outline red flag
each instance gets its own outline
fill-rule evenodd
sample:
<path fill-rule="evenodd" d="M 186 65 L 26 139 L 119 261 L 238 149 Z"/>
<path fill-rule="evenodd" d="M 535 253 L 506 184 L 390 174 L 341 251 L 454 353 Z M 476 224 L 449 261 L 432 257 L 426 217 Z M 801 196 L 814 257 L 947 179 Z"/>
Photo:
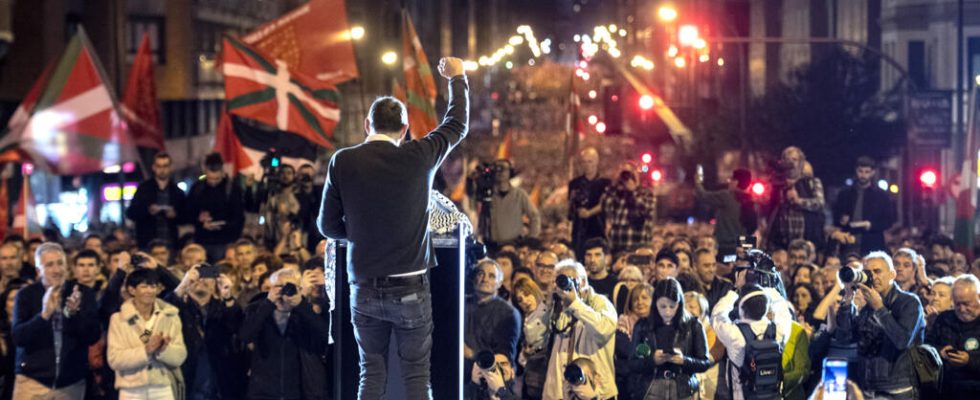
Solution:
<path fill-rule="evenodd" d="M 156 94 L 154 70 L 150 40 L 148 34 L 144 33 L 140 46 L 131 68 L 122 101 L 122 111 L 128 123 L 133 139 L 137 146 L 161 150 L 165 150 L 164 139 L 159 104 Z"/>
<path fill-rule="evenodd" d="M 337 84 L 358 77 L 358 71 L 346 15 L 345 0 L 311 0 L 307 3 L 300 6 L 284 15 L 257 28 L 241 40 L 246 43 L 277 59 L 283 60 L 287 64 L 299 71 L 318 80 L 333 84 Z"/>
<path fill-rule="evenodd" d="M 221 154 L 226 166 L 231 169 L 232 174 L 246 169 L 253 165 L 253 161 L 246 152 L 234 130 L 230 114 L 226 111 L 222 113 L 216 132 L 215 143 L 213 150 Z"/>
<path fill-rule="evenodd" d="M 437 123 L 435 108 L 435 102 L 437 91 L 431 69 L 410 17 L 407 12 L 403 10 L 403 68 L 406 85 L 406 93 L 409 122 L 409 128 L 414 139 L 420 139 L 436 128 Z"/>
<path fill-rule="evenodd" d="M 330 140 L 340 117 L 340 111 L 337 105 L 339 93 L 334 86 L 313 79 L 292 68 L 282 61 L 268 56 L 233 38 L 226 37 L 223 46 L 223 70 L 228 112 L 232 114 L 256 121 L 273 128 L 295 134 L 321 147 L 334 148 Z"/>
<path fill-rule="evenodd" d="M 495 160 L 510 160 L 511 156 L 512 135 L 510 129 L 505 133 L 501 142 L 498 147 Z"/>
<path fill-rule="evenodd" d="M 407 103 L 407 97 L 406 93 L 404 89 L 397 79 L 392 79 L 392 96 L 394 97 L 403 103 Z"/>

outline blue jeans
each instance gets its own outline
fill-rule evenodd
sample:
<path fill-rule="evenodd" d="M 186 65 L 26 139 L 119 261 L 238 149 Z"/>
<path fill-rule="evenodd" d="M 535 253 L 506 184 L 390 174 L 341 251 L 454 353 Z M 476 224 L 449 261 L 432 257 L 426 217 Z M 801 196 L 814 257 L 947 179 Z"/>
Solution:
<path fill-rule="evenodd" d="M 351 285 L 351 315 L 355 337 L 359 347 L 360 365 L 360 376 L 358 399 L 384 399 L 387 383 L 387 361 L 390 335 L 394 332 L 405 390 L 405 396 L 409 399 L 431 399 L 430 364 L 433 325 L 430 288 L 428 276 L 424 275 L 414 284 L 391 286 L 356 283 Z"/>

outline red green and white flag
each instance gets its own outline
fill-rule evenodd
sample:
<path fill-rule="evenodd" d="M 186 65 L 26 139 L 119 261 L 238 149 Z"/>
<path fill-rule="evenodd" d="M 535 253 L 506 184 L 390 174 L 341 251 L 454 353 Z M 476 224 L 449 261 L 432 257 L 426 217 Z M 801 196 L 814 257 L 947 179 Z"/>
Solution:
<path fill-rule="evenodd" d="M 954 180 L 952 189 L 955 195 L 956 207 L 956 217 L 954 225 L 954 239 L 957 250 L 964 252 L 972 260 L 976 234 L 975 230 L 978 199 L 977 198 L 979 169 L 978 168 L 978 153 L 980 149 L 980 126 L 978 126 L 978 115 L 980 99 L 977 98 L 978 92 L 975 86 L 970 97 L 970 107 L 964 147 L 964 156 L 959 177 Z"/>
<path fill-rule="evenodd" d="M 222 61 L 228 112 L 236 116 L 257 122 L 272 129 L 294 135 L 314 145 L 325 148 L 333 148 L 332 140 L 333 132 L 340 118 L 340 111 L 338 106 L 339 94 L 335 86 L 314 79 L 299 72 L 284 62 L 270 57 L 234 38 L 226 37 L 223 44 Z M 265 148 L 256 150 L 269 151 Z M 242 142 L 247 148 L 248 143 Z"/>
<path fill-rule="evenodd" d="M 0 150 L 16 149 L 39 165 L 57 175 L 77 175 L 101 171 L 105 168 L 136 160 L 136 149 L 120 111 L 103 69 L 83 29 L 79 29 L 58 61 L 41 76 L 10 120 L 6 134 L 0 141 Z"/>
<path fill-rule="evenodd" d="M 406 88 L 406 105 L 408 110 L 409 128 L 413 139 L 420 139 L 436 128 L 437 124 L 435 105 L 437 90 L 429 63 L 410 17 L 407 12 L 403 10 L 403 69 Z"/>

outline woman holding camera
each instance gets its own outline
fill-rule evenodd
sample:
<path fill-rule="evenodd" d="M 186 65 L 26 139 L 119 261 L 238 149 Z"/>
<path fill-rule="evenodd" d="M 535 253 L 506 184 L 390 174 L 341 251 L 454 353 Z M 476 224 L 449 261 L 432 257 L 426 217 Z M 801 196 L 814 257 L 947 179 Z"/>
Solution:
<path fill-rule="evenodd" d="M 656 282 L 653 293 L 653 301 L 654 309 L 647 318 L 638 321 L 633 331 L 632 342 L 633 351 L 625 367 L 628 368 L 629 393 L 620 393 L 625 398 L 639 400 L 665 399 L 669 400 L 693 398 L 698 392 L 699 383 L 695 374 L 705 372 L 712 364 L 708 351 L 704 326 L 686 310 L 684 296 L 679 282 L 673 278 L 667 278 Z"/>

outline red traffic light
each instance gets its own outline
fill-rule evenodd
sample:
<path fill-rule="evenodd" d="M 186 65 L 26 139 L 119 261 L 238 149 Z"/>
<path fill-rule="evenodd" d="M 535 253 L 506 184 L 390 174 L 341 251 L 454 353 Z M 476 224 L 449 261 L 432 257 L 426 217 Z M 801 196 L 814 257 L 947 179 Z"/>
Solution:
<path fill-rule="evenodd" d="M 920 173 L 919 180 L 922 185 L 927 188 L 935 188 L 938 182 L 939 178 L 937 172 L 931 169 L 926 169 Z"/>
<path fill-rule="evenodd" d="M 752 184 L 750 188 L 753 195 L 760 197 L 764 196 L 767 190 L 767 188 L 765 184 L 761 182 L 756 182 Z"/>
<path fill-rule="evenodd" d="M 650 153 L 643 153 L 641 157 L 641 161 L 645 164 L 648 164 L 652 162 L 653 158 L 652 154 Z"/>
<path fill-rule="evenodd" d="M 639 105 L 642 110 L 649 110 L 653 107 L 655 102 L 654 101 L 653 97 L 649 95 L 644 95 L 640 97 L 639 101 Z"/>
<path fill-rule="evenodd" d="M 663 179 L 664 178 L 663 173 L 660 169 L 655 169 L 651 172 L 650 176 L 654 183 L 660 183 Z"/>

